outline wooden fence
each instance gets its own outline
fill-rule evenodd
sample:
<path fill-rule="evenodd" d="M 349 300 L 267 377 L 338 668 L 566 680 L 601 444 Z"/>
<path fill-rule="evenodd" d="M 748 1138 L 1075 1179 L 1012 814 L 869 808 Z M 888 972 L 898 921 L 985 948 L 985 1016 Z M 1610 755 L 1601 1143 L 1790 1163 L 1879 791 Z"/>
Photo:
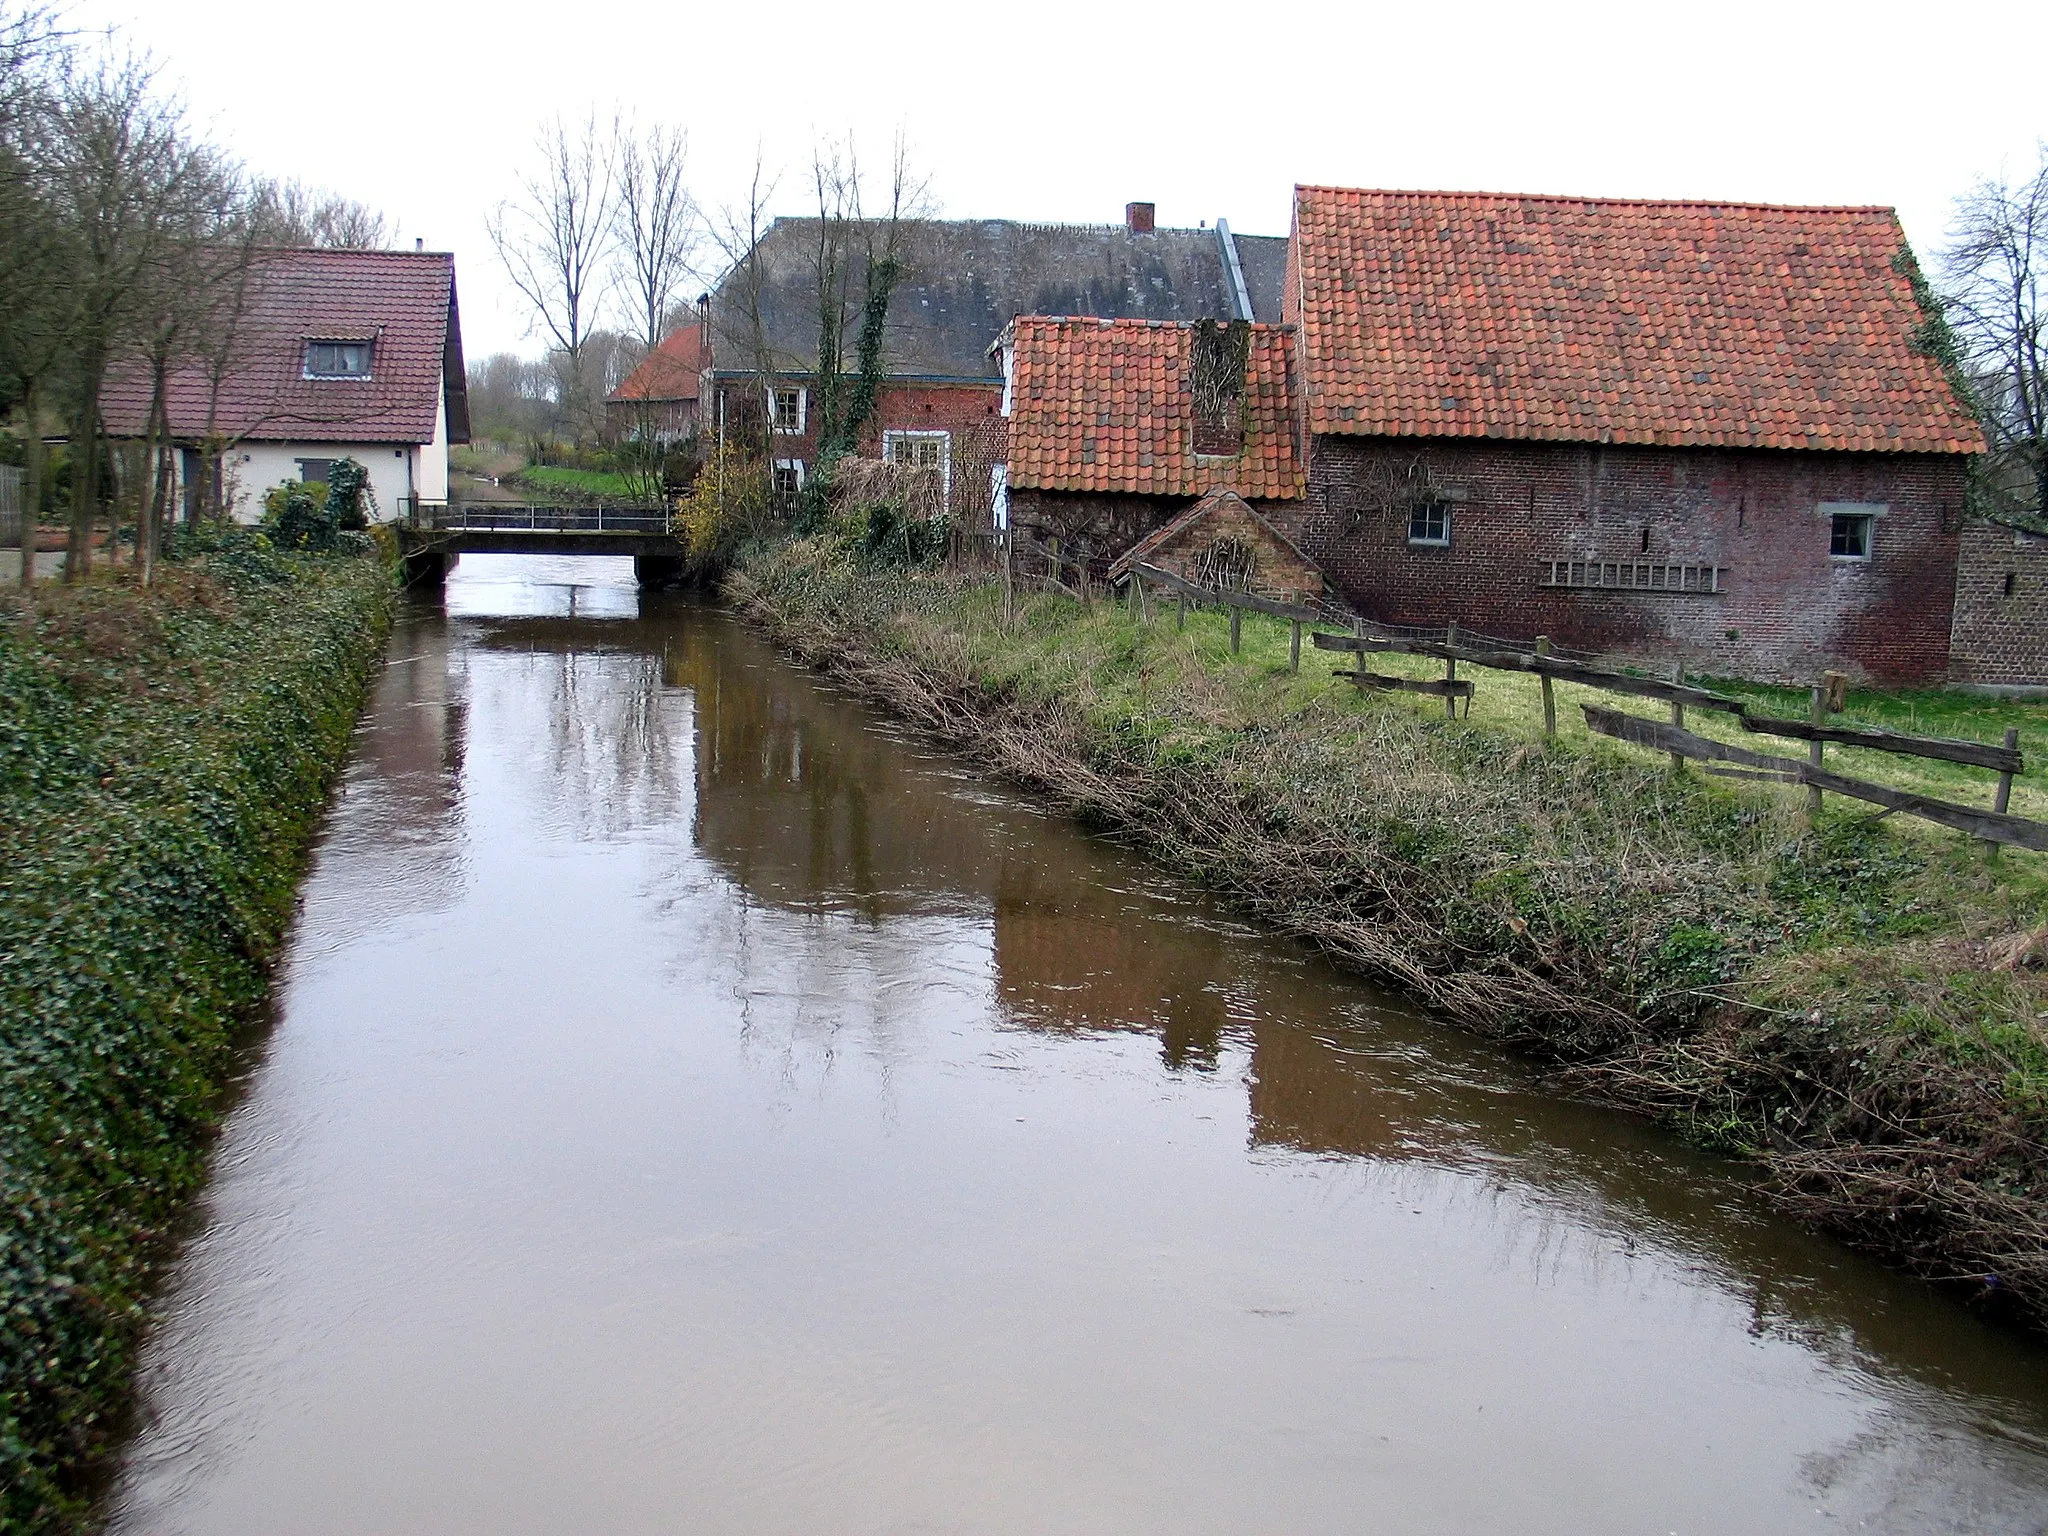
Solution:
<path fill-rule="evenodd" d="M 2012 815 L 2008 809 L 2013 778 L 2026 771 L 2016 729 L 2007 729 L 2003 745 L 1909 734 L 1876 727 L 1829 724 L 1827 715 L 1841 711 L 1846 677 L 1828 672 L 1811 690 L 1809 719 L 1756 714 L 1748 701 L 1686 683 L 1677 667 L 1668 678 L 1649 677 L 1555 654 L 1545 636 L 1526 649 L 1466 642 L 1452 623 L 1442 639 L 1388 634 L 1353 615 L 1350 634 L 1315 630 L 1333 614 L 1244 592 L 1203 587 L 1153 564 L 1138 561 L 1131 569 L 1131 599 L 1145 621 L 1151 618 L 1148 587 L 1157 586 L 1175 595 L 1177 623 L 1183 624 L 1189 604 L 1229 609 L 1231 652 L 1239 653 L 1241 615 L 1251 611 L 1287 621 L 1291 626 L 1290 670 L 1298 671 L 1302 634 L 1309 629 L 1315 649 L 1357 655 L 1356 670 L 1337 672 L 1363 689 L 1406 691 L 1444 699 L 1446 713 L 1455 718 L 1461 699 L 1468 715 L 1476 692 L 1474 680 L 1457 676 L 1459 666 L 1534 674 L 1540 681 L 1546 739 L 1556 738 L 1555 682 L 1567 682 L 1613 694 L 1658 701 L 1669 708 L 1664 722 L 1593 704 L 1581 706 L 1590 731 L 1668 754 L 1673 767 L 1696 760 L 1716 775 L 1806 785 L 1809 811 L 1817 813 L 1829 792 L 1953 828 L 1988 843 L 2048 851 L 2048 824 Z M 1987 811 L 1827 771 L 1822 753 L 1828 744 L 1978 767 L 1997 773 L 1993 808 Z M 1806 741 L 1805 760 L 1764 754 L 1686 730 L 1687 709 L 1724 713 L 1749 734 Z M 1062 561 L 1058 551 L 1018 538 L 1005 563 L 1006 606 L 1013 598 L 1015 548 L 1023 548 L 1050 563 L 1037 582 L 1089 602 L 1092 578 L 1085 562 Z M 1442 679 L 1406 678 L 1367 671 L 1365 659 L 1370 654 L 1406 654 L 1443 660 Z M 1073 587 L 1058 578 L 1070 568 L 1077 578 Z"/>

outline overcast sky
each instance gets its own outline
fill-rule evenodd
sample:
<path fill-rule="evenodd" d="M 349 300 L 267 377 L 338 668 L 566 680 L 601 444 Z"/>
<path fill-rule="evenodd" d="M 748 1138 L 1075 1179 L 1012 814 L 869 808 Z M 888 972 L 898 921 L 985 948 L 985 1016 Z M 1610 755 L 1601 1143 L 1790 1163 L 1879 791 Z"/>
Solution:
<path fill-rule="evenodd" d="M 464 0 L 74 0 L 74 19 L 109 24 L 158 57 L 201 130 L 261 171 L 334 189 L 385 210 L 405 237 L 456 252 L 467 354 L 540 348 L 493 258 L 483 217 L 512 187 L 540 123 L 554 114 L 625 111 L 687 128 L 697 194 L 714 207 L 740 199 L 758 152 L 780 174 L 779 211 L 803 212 L 803 174 L 816 135 L 850 133 L 877 165 L 900 128 L 946 215 L 1087 223 L 1118 221 L 1127 200 L 1154 200 L 1162 226 L 1227 218 L 1238 232 L 1286 234 L 1292 183 L 1895 206 L 1924 258 L 1940 246 L 1954 195 L 1985 174 L 2029 172 L 2048 129 L 2048 2 L 1653 5 L 1262 3 L 1174 6 L 1040 0 L 1001 5 L 743 0 L 704 8 L 669 0 Z"/>

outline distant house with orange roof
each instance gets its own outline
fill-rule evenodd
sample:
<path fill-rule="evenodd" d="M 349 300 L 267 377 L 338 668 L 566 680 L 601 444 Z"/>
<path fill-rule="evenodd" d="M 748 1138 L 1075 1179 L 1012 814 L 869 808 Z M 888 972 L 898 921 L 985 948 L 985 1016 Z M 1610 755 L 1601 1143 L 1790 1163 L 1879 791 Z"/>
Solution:
<path fill-rule="evenodd" d="M 675 329 L 652 350 L 605 400 L 607 425 L 616 437 L 647 435 L 668 443 L 695 437 L 698 428 L 701 379 L 709 360 L 702 320 Z"/>
<path fill-rule="evenodd" d="M 1807 679 L 1826 666 L 1887 680 L 1941 680 L 1947 673 L 1967 480 L 1983 436 L 1927 344 L 1935 320 L 1915 299 L 1913 258 L 1893 211 L 1302 187 L 1297 188 L 1283 311 L 1294 342 L 1295 405 L 1308 476 L 1299 541 L 1361 612 L 1390 623 L 1459 625 L 1516 639 L 1538 634 L 1603 652 L 1674 657 L 1726 674 Z"/>

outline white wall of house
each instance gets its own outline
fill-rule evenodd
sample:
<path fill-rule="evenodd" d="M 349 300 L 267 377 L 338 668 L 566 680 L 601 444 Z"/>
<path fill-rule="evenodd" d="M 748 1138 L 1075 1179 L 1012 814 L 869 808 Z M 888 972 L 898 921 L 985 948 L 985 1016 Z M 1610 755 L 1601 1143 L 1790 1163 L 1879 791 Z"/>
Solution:
<path fill-rule="evenodd" d="M 353 444 L 329 442 L 247 442 L 225 456 L 226 481 L 233 513 L 238 521 L 254 524 L 263 516 L 263 494 L 279 484 L 302 479 L 301 460 L 353 458 L 367 467 L 376 501 L 375 519 L 388 521 L 401 515 L 406 498 L 414 494 L 414 459 L 421 449 L 387 444 Z M 446 496 L 446 441 L 440 451 L 442 498 Z"/>
<path fill-rule="evenodd" d="M 433 442 L 413 448 L 413 468 L 414 494 L 424 503 L 447 503 L 449 492 L 448 438 L 445 391 L 437 406 L 434 437 Z"/>

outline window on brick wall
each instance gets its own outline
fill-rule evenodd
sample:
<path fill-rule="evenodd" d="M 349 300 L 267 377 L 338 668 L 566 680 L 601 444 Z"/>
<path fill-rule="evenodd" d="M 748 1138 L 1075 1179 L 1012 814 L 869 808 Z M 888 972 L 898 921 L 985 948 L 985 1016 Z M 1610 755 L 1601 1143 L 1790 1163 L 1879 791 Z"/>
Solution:
<path fill-rule="evenodd" d="M 1450 542 L 1451 504 L 1447 499 L 1431 498 L 1411 503 L 1407 537 L 1408 544 L 1437 547 L 1448 546 Z"/>
<path fill-rule="evenodd" d="M 1836 512 L 1831 515 L 1830 554 L 1834 559 L 1864 561 L 1871 557 L 1873 531 L 1875 519 L 1871 513 Z"/>
<path fill-rule="evenodd" d="M 938 470 L 943 484 L 949 489 L 951 435 L 948 431 L 912 430 L 888 430 L 883 435 L 883 457 L 888 462 Z"/>
<path fill-rule="evenodd" d="M 769 399 L 772 429 L 778 432 L 800 434 L 805 431 L 807 411 L 807 390 L 797 386 L 773 386 L 769 392 Z"/>
<path fill-rule="evenodd" d="M 795 500 L 803 488 L 805 476 L 805 463 L 800 459 L 778 459 L 773 466 L 773 491 L 778 500 L 790 502 Z"/>

